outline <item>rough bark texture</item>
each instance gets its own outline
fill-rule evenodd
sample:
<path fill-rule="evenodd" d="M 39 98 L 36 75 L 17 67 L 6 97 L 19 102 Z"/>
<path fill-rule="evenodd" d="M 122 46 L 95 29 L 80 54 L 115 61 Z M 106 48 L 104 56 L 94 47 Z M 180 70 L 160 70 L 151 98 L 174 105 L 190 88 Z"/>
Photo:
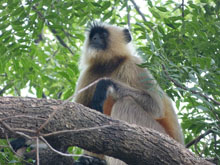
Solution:
<path fill-rule="evenodd" d="M 50 121 L 40 132 L 41 135 L 58 131 L 67 130 L 75 130 L 84 128 L 88 128 L 106 125 L 110 125 L 110 126 L 97 129 L 92 129 L 58 134 L 47 137 L 48 142 L 55 148 L 59 150 L 64 150 L 69 146 L 78 146 L 82 148 L 93 152 L 105 154 L 122 160 L 129 164 L 189 164 L 187 165 L 196 164 L 212 164 L 197 157 L 178 143 L 168 137 L 153 130 L 133 125 L 128 124 L 122 121 L 114 120 L 97 112 L 76 103 L 67 103 L 62 105 L 63 101 L 58 100 L 36 99 L 32 98 L 0 97 L 0 138 L 5 138 L 5 132 L 10 137 L 16 137 L 15 131 L 23 132 L 31 136 L 38 136 L 34 133 L 28 133 L 17 128 L 19 128 L 35 130 L 39 128 L 49 117 L 53 111 L 57 109 L 56 113 Z M 14 132 L 10 131 L 5 127 L 8 125 L 14 129 Z M 30 118 L 31 115 L 34 118 Z"/>

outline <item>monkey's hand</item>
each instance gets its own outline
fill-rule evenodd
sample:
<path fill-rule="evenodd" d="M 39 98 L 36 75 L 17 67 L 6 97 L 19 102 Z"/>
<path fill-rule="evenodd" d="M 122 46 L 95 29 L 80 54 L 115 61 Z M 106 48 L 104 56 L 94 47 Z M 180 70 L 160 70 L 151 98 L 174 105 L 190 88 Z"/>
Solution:
<path fill-rule="evenodd" d="M 114 87 L 112 88 L 116 89 L 115 83 L 110 79 L 107 78 L 107 79 L 100 80 L 97 84 L 96 89 L 94 93 L 94 95 L 90 103 L 89 107 L 103 113 L 103 109 L 102 109 L 104 102 L 106 99 L 108 95 L 107 96 L 107 91 L 109 87 Z"/>
<path fill-rule="evenodd" d="M 107 97 L 110 96 L 114 99 L 116 100 L 121 98 L 124 97 L 129 96 L 133 97 L 134 95 L 136 96 L 137 94 L 135 93 L 142 93 L 142 92 L 128 86 L 115 80 L 110 79 L 106 79 L 111 82 L 111 86 L 110 84 L 107 88 L 107 93 L 106 95 Z"/>
<path fill-rule="evenodd" d="M 107 165 L 107 162 L 104 160 L 100 159 L 96 157 L 88 156 L 84 157 L 86 156 L 81 156 L 76 162 L 75 161 L 73 165 Z"/>

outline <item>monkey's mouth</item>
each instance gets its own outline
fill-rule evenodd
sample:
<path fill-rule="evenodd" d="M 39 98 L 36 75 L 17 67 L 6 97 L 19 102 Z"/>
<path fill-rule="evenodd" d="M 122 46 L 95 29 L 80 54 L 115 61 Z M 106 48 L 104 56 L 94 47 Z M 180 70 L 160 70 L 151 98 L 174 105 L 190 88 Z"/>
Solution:
<path fill-rule="evenodd" d="M 91 42 L 93 43 L 90 43 L 90 47 L 97 50 L 105 50 L 107 48 L 105 44 L 104 43 L 102 44 L 98 43 L 100 44 L 95 43 Z"/>

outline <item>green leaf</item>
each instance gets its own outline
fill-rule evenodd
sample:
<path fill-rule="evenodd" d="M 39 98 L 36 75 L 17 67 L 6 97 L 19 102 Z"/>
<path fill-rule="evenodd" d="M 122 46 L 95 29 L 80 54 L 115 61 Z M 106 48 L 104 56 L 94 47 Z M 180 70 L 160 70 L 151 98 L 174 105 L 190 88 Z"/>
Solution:
<path fill-rule="evenodd" d="M 6 20 L 6 19 L 10 17 L 7 16 L 4 16 L 0 17 L 0 22 L 2 22 Z"/>
<path fill-rule="evenodd" d="M 149 6 L 152 7 L 153 7 L 151 0 L 147 0 Z"/>
<path fill-rule="evenodd" d="M 111 2 L 110 1 L 106 1 L 106 3 L 105 1 L 102 7 L 103 12 L 104 11 L 110 7 L 111 7 Z"/>
<path fill-rule="evenodd" d="M 107 13 L 106 13 L 102 20 L 103 20 L 103 22 L 108 19 L 112 16 L 112 11 L 111 11 Z"/>
<path fill-rule="evenodd" d="M 0 24 L 0 30 L 2 30 L 8 27 L 10 25 L 8 24 Z"/>
<path fill-rule="evenodd" d="M 63 72 L 58 72 L 58 74 L 59 74 L 68 80 L 70 80 L 70 78 L 68 74 L 66 72 L 62 71 Z"/>
<path fill-rule="evenodd" d="M 147 25 L 151 30 L 155 25 L 151 22 L 145 21 L 144 24 Z"/>
<path fill-rule="evenodd" d="M 13 20 L 12 25 L 22 25 L 24 22 L 19 19 L 19 20 L 14 21 Z"/>
<path fill-rule="evenodd" d="M 37 98 L 42 98 L 43 90 L 42 88 L 38 87 L 36 89 L 37 94 Z"/>
<path fill-rule="evenodd" d="M 150 10 L 150 11 L 155 18 L 160 19 L 161 18 L 159 13 L 158 13 L 155 11 L 151 9 Z"/>
<path fill-rule="evenodd" d="M 162 34 L 163 34 L 164 36 L 165 32 L 162 26 L 158 25 L 158 31 Z"/>
<path fill-rule="evenodd" d="M 21 7 L 16 8 L 14 12 L 11 13 L 11 16 L 16 16 L 22 13 L 23 11 L 24 13 L 24 9 L 22 5 Z"/>
<path fill-rule="evenodd" d="M 165 18 L 164 21 L 166 25 L 174 29 L 176 29 L 175 25 L 168 19 Z"/>
<path fill-rule="evenodd" d="M 162 12 L 167 12 L 167 9 L 164 7 L 155 7 Z"/>
<path fill-rule="evenodd" d="M 7 49 L 4 45 L 0 45 L 0 54 L 3 55 L 7 50 Z"/>
<path fill-rule="evenodd" d="M 201 105 L 197 106 L 198 109 L 202 109 L 204 111 L 209 111 L 209 109 L 208 108 Z"/>
<path fill-rule="evenodd" d="M 71 89 L 67 90 L 63 95 L 63 99 L 65 100 L 72 96 L 73 94 L 73 90 Z"/>

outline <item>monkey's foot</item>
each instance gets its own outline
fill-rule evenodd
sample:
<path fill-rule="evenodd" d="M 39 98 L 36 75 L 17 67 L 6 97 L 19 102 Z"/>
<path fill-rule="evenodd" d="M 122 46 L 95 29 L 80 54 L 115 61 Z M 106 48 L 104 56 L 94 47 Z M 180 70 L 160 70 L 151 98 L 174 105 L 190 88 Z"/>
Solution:
<path fill-rule="evenodd" d="M 73 165 L 107 165 L 107 164 L 106 160 L 100 159 L 96 157 L 89 156 L 85 155 L 88 157 L 82 156 L 75 162 L 74 163 Z"/>

